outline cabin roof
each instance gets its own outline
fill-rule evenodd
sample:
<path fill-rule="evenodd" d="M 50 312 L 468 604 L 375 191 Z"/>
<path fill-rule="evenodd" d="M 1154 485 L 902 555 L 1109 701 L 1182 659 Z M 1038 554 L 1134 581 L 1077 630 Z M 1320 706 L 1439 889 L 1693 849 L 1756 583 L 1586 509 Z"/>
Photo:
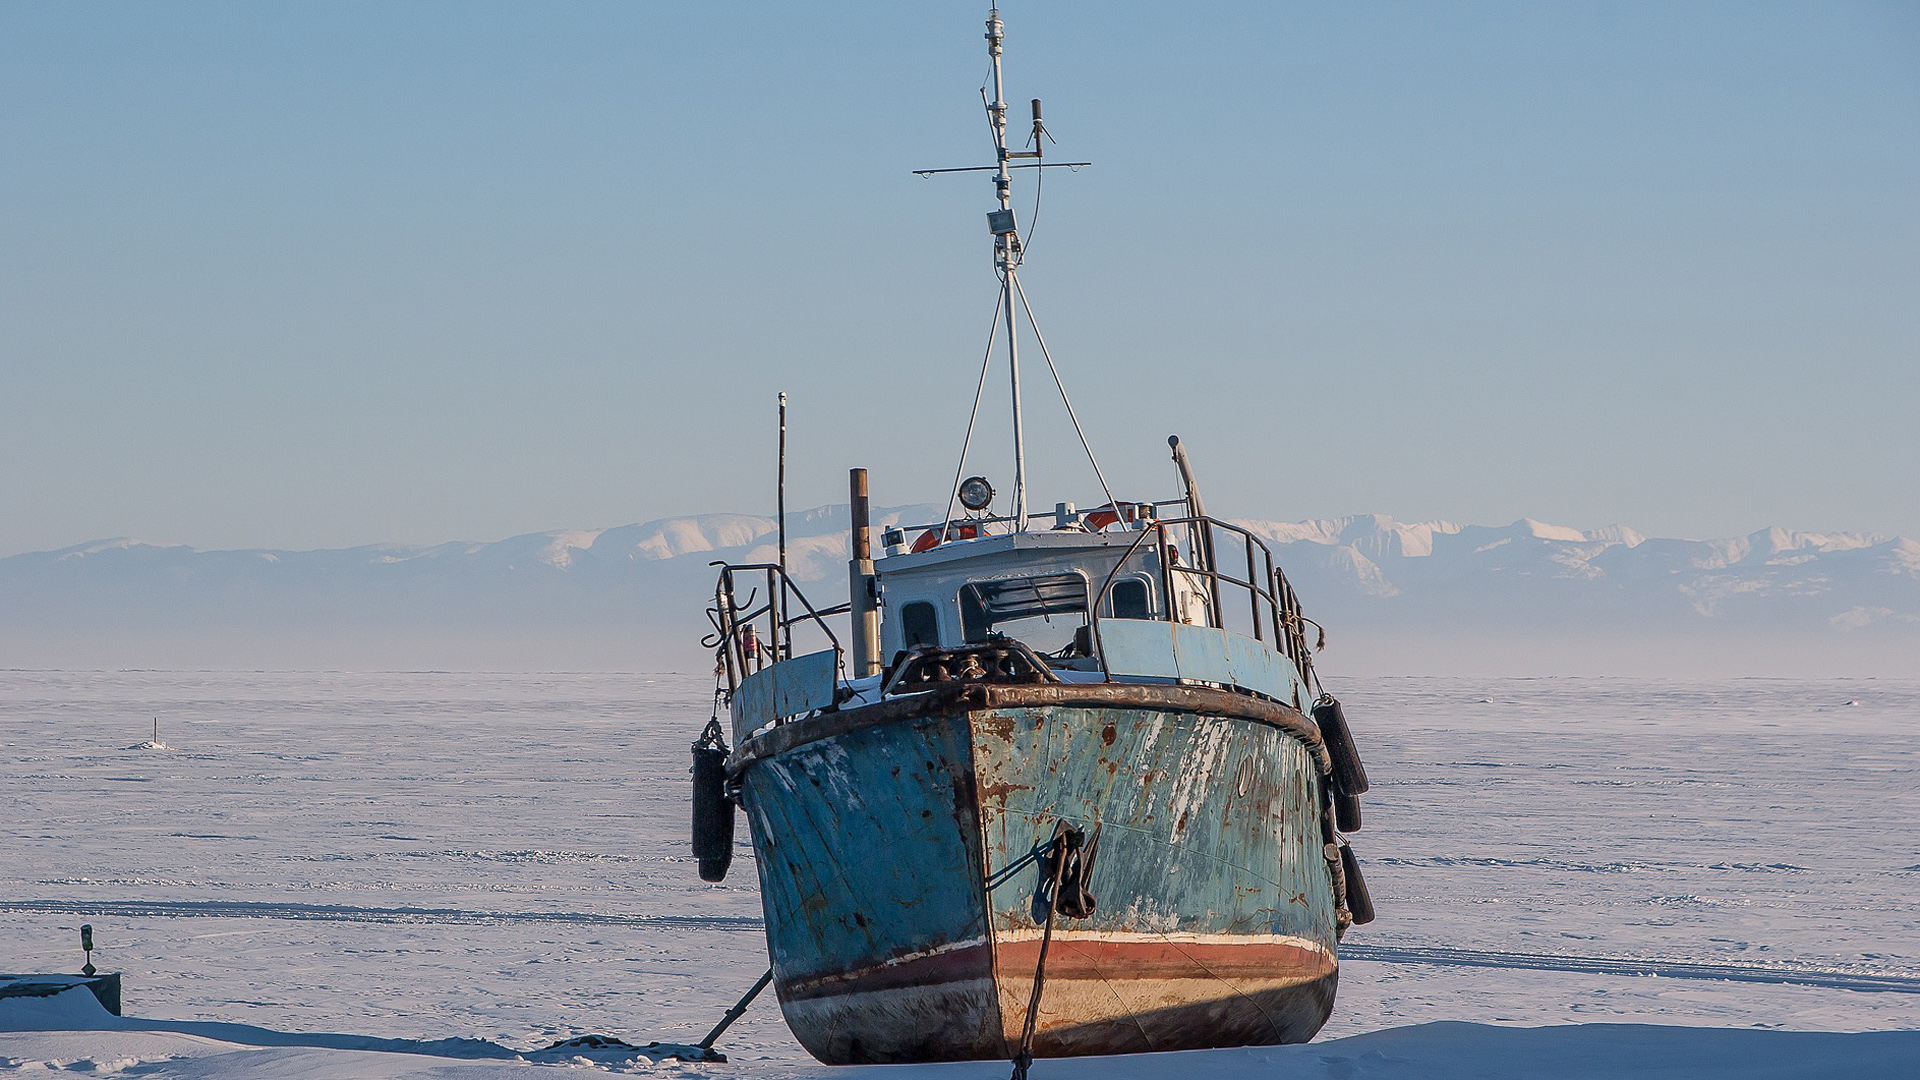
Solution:
<path fill-rule="evenodd" d="M 1068 529 L 1042 532 L 1022 532 L 967 539 L 956 539 L 923 552 L 887 556 L 875 562 L 875 570 L 880 576 L 922 570 L 962 570 L 969 564 L 987 561 L 1003 564 L 1023 554 L 1030 554 L 1038 565 L 1058 564 L 1061 556 L 1071 556 L 1077 553 L 1098 553 L 1103 559 L 1118 557 L 1141 538 L 1135 530 L 1094 533 Z"/>

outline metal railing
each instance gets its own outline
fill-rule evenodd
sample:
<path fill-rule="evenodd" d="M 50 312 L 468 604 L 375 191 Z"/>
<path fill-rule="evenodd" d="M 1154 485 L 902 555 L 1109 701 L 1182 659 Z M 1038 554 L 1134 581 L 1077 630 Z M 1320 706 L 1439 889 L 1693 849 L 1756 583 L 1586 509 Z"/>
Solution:
<path fill-rule="evenodd" d="M 1299 599 L 1265 543 L 1247 529 L 1212 517 L 1191 516 L 1174 518 L 1142 518 L 1133 541 L 1087 601 L 1092 653 L 1104 673 L 1108 668 L 1100 633 L 1101 611 L 1110 607 L 1114 584 L 1151 540 L 1158 565 L 1150 576 L 1159 587 L 1159 621 L 1182 622 L 1175 581 L 1184 579 L 1198 586 L 1186 593 L 1204 596 L 1208 625 L 1225 631 L 1246 627 L 1252 637 L 1287 657 L 1309 686 L 1314 681 L 1312 649 L 1307 642 Z M 734 564 L 714 562 L 719 571 L 713 606 L 707 612 L 715 630 L 701 644 L 720 653 L 729 699 L 745 677 L 793 656 L 793 627 L 812 624 L 835 652 L 835 669 L 844 683 L 846 652 L 827 618 L 850 612 L 847 604 L 815 608 L 797 584 L 774 563 Z M 743 601 L 739 593 L 743 582 L 751 588 Z M 1191 557 L 1185 561 L 1178 554 L 1183 545 Z M 791 603 L 802 609 L 796 614 L 787 609 Z"/>
<path fill-rule="evenodd" d="M 726 676 L 729 698 L 738 689 L 741 680 L 773 663 L 793 658 L 793 626 L 812 624 L 826 639 L 835 653 L 835 672 L 843 671 L 846 652 L 826 618 L 849 612 L 848 603 L 816 610 L 799 587 L 776 563 L 736 564 L 715 561 L 709 565 L 719 567 L 714 606 L 707 611 L 715 631 L 702 640 L 702 647 L 720 651 Z M 759 585 L 753 585 L 744 602 L 740 601 L 735 576 L 764 575 L 766 601 L 759 602 Z M 794 616 L 787 609 L 787 601 L 797 602 L 804 611 Z"/>
<path fill-rule="evenodd" d="M 883 539 L 888 533 L 897 534 L 897 542 L 902 546 L 910 545 L 929 532 L 939 537 L 942 544 L 953 540 L 1012 534 L 1017 519 L 1012 516 L 983 514 L 919 524 L 898 524 L 887 526 L 882 530 Z M 1104 512 L 1123 518 L 1129 529 L 1141 528 L 1144 522 L 1151 522 L 1160 508 L 1188 505 L 1185 499 L 1141 502 L 1122 501 L 1117 509 L 1112 503 L 1092 507 L 1076 508 L 1072 511 L 1076 522 Z M 1029 520 L 1040 520 L 1052 515 L 1043 511 L 1029 515 Z M 1005 532 L 990 532 L 988 526 L 1007 526 Z M 962 536 L 962 530 L 974 530 L 974 537 Z"/>
<path fill-rule="evenodd" d="M 1207 605 L 1210 626 L 1231 630 L 1226 598 L 1230 591 L 1246 597 L 1246 624 L 1257 641 L 1268 642 L 1294 664 L 1304 681 L 1311 681 L 1312 653 L 1306 643 L 1298 598 L 1265 543 L 1247 529 L 1211 517 L 1187 517 L 1150 520 L 1089 600 L 1089 617 L 1094 646 L 1103 670 L 1108 666 L 1100 642 L 1100 611 L 1109 604 L 1114 582 L 1151 536 L 1157 556 L 1162 620 L 1180 622 L 1176 601 L 1176 574 L 1197 582 Z M 1239 542 L 1244 559 L 1246 577 L 1222 569 L 1223 555 L 1220 532 Z M 1183 539 L 1192 561 L 1183 561 L 1178 553 Z"/>

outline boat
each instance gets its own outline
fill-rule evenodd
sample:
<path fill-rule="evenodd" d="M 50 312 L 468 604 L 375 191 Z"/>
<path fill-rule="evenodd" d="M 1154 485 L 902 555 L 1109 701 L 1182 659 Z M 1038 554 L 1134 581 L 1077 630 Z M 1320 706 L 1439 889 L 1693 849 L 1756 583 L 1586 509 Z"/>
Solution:
<path fill-rule="evenodd" d="M 735 808 L 748 822 L 775 988 L 785 1019 L 803 1047 L 828 1065 L 1010 1058 L 1019 1077 L 1034 1058 L 1304 1042 L 1324 1025 L 1334 1005 L 1341 935 L 1374 915 L 1347 834 L 1357 829 L 1367 780 L 1339 703 L 1321 687 L 1300 601 L 1266 545 L 1247 529 L 1208 515 L 1182 443 L 1168 440 L 1181 490 L 1160 501 L 1116 499 L 1094 461 L 1101 499 L 1091 510 L 1064 501 L 1041 513 L 1028 506 L 1020 399 L 1018 309 L 1033 318 L 1017 276 L 1025 252 L 1010 193 L 1017 170 L 1085 166 L 1042 159 L 1047 134 L 1036 99 L 1028 149 L 1009 148 L 1001 66 L 1005 28 L 996 9 L 987 18 L 994 164 L 955 172 L 990 172 L 998 203 L 988 216 L 1000 293 L 993 323 L 1012 378 L 1014 476 L 1007 510 L 986 476 L 964 476 L 968 441 L 941 520 L 881 527 L 877 554 L 866 470 L 850 470 L 848 601 L 818 607 L 786 567 L 783 483 L 779 561 L 719 565 L 706 644 L 716 652 L 716 709 L 694 751 L 694 848 L 704 880 L 723 880 L 732 858 Z"/>

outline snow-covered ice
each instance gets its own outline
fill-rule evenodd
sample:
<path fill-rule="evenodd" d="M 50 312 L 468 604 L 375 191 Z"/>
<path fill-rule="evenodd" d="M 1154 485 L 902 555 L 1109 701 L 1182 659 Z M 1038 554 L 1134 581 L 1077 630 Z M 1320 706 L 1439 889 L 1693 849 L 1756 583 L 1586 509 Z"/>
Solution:
<path fill-rule="evenodd" d="M 77 971 L 79 924 L 93 924 L 101 970 L 125 972 L 125 1019 L 109 1018 L 84 991 L 0 1002 L 1 1064 L 149 1076 L 486 1077 L 536 1067 L 520 1056 L 577 1035 L 695 1042 L 766 964 L 751 862 L 744 848 L 726 885 L 700 883 L 685 846 L 687 747 L 710 711 L 710 678 L 686 675 L 0 671 L 0 971 Z M 1204 1067 L 1228 1074 L 1379 1077 L 1666 1074 L 1670 1076 L 1920 1076 L 1920 733 L 1920 680 L 1718 681 L 1375 679 L 1340 685 L 1375 783 L 1356 842 L 1382 917 L 1348 936 L 1336 1017 L 1310 1047 L 1206 1052 Z M 572 1064 L 699 1076 L 824 1075 L 789 1036 L 769 995 L 721 1040 L 732 1064 L 695 1066 L 583 1053 Z M 1199 1065 L 1189 1056 L 1038 1064 L 1035 1080 L 1158 1076 Z M 912 1069 L 980 1079 L 1005 1074 L 1004 1064 Z M 169 751 L 138 748 L 159 715 Z"/>

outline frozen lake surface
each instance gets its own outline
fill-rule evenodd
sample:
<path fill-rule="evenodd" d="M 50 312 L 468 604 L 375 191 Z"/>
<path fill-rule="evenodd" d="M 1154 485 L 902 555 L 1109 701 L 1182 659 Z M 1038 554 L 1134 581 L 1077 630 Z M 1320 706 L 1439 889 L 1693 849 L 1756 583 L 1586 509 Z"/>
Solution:
<path fill-rule="evenodd" d="M 93 924 L 101 969 L 125 972 L 126 1015 L 150 1026 L 250 1045 L 326 1032 L 364 1041 L 474 1039 L 522 1051 L 582 1033 L 694 1042 L 766 966 L 752 862 L 744 847 L 725 886 L 701 884 L 686 848 L 688 746 L 711 711 L 711 678 L 689 675 L 0 671 L 0 970 L 74 971 L 78 925 Z M 1356 845 L 1381 915 L 1346 938 L 1339 1005 L 1321 1040 L 1379 1032 L 1343 1046 L 1396 1048 L 1406 1061 L 1475 1039 L 1516 1046 L 1496 1029 L 1412 1025 L 1670 1025 L 1693 1030 L 1695 1051 L 1749 1064 L 1792 1060 L 1704 1028 L 1842 1032 L 1920 1029 L 1920 680 L 1727 681 L 1335 679 L 1375 783 Z M 722 1040 L 732 1066 L 662 1069 L 732 1076 L 822 1072 L 791 1039 L 769 994 Z M 0 1063 L 77 1064 L 94 1033 L 0 1034 Z M 120 1034 L 120 1068 L 187 1070 L 188 1053 L 133 1046 L 186 1035 Z M 1679 1036 L 1633 1028 L 1569 1027 L 1562 1052 L 1612 1031 L 1620 1045 Z M 1920 1043 L 1880 1040 L 1873 1049 L 1920 1070 Z M 1280 1062 L 1286 1051 L 1223 1052 L 1219 1063 Z M 368 1068 L 373 1055 L 338 1075 L 415 1075 Z M 1351 1075 L 1450 1075 L 1379 1067 Z M 1004 1065 L 959 1069 L 960 1075 L 1000 1075 Z M 515 1062 L 473 1062 L 488 1075 Z M 147 745 L 156 715 L 163 749 Z"/>

